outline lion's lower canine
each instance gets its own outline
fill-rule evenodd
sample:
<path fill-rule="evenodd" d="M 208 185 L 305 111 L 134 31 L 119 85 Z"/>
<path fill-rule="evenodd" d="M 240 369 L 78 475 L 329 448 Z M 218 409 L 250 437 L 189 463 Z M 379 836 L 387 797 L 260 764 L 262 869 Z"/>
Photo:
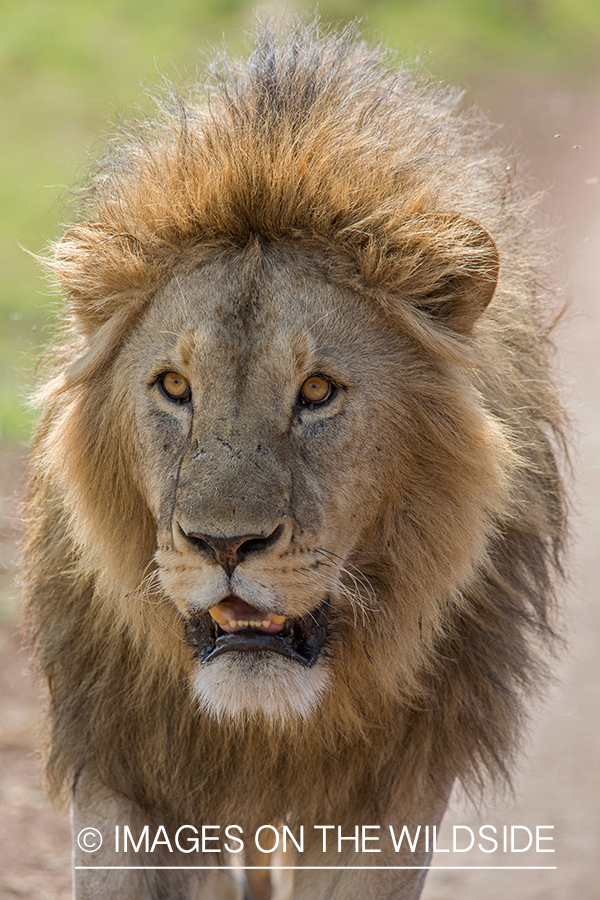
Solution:
<path fill-rule="evenodd" d="M 35 654 L 52 694 L 47 776 L 53 792 L 73 796 L 75 837 L 84 826 L 99 829 L 105 842 L 94 855 L 75 845 L 77 898 L 184 898 L 235 895 L 237 882 L 224 873 L 184 867 L 230 865 L 242 841 L 251 848 L 257 827 L 270 824 L 306 834 L 299 866 L 426 865 L 426 846 L 372 853 L 332 837 L 324 854 L 322 825 L 340 826 L 346 837 L 358 826 L 431 826 L 440 821 L 452 783 L 502 775 L 516 742 L 523 697 L 540 679 L 539 645 L 553 634 L 547 615 L 565 522 L 553 445 L 560 442 L 561 411 L 548 374 L 548 327 L 528 191 L 502 153 L 490 145 L 486 122 L 459 109 L 459 95 L 389 70 L 383 54 L 358 43 L 350 31 L 324 38 L 316 26 L 297 25 L 280 38 L 265 27 L 246 65 L 222 64 L 209 88 L 165 99 L 160 119 L 119 134 L 91 175 L 84 217 L 66 231 L 49 263 L 68 298 L 67 333 L 41 397 L 44 411 L 32 455 L 25 560 L 29 626 Z M 333 869 L 295 873 L 296 898 L 417 898 L 423 870 L 370 872 Z M 204 826 L 204 853 L 190 840 Z M 126 872 L 89 866 L 148 866 Z"/>

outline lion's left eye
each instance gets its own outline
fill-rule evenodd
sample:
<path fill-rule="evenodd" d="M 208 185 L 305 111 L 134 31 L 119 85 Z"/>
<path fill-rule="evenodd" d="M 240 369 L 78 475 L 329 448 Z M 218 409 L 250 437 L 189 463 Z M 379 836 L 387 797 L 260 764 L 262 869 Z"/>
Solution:
<path fill-rule="evenodd" d="M 184 402 L 190 399 L 191 395 L 191 388 L 187 379 L 179 374 L 172 372 L 162 374 L 158 380 L 160 387 L 167 398 L 175 402 Z"/>
<path fill-rule="evenodd" d="M 315 406 L 322 405 L 332 399 L 336 392 L 337 388 L 330 380 L 321 375 L 315 375 L 306 379 L 303 383 L 300 391 L 299 400 L 302 405 Z"/>

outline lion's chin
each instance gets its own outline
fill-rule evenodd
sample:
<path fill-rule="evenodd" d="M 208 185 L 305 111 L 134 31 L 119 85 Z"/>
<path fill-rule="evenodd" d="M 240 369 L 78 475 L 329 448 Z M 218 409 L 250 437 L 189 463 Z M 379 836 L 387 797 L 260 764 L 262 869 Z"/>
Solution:
<path fill-rule="evenodd" d="M 253 719 L 265 721 L 276 727 L 288 728 L 300 721 L 306 722 L 317 712 L 330 685 L 331 675 L 326 661 L 320 659 L 314 666 L 306 667 L 275 653 L 258 651 L 254 652 L 232 650 L 219 656 L 206 665 L 199 664 L 192 678 L 192 688 L 201 712 L 210 714 L 219 721 L 227 721 L 242 725 Z"/>

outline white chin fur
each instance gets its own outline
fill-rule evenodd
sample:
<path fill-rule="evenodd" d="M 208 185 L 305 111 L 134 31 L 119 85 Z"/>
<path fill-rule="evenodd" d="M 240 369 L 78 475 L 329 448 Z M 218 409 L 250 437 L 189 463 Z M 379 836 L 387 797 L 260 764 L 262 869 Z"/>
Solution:
<path fill-rule="evenodd" d="M 209 713 L 220 721 L 232 721 L 240 724 L 244 721 L 257 715 L 266 718 L 271 724 L 285 727 L 302 720 L 306 721 L 317 711 L 330 684 L 330 674 L 327 667 L 320 660 L 310 669 L 274 653 L 255 654 L 244 651 L 231 651 L 203 665 L 197 664 L 198 668 L 192 678 L 192 690 L 198 702 L 200 711 Z"/>

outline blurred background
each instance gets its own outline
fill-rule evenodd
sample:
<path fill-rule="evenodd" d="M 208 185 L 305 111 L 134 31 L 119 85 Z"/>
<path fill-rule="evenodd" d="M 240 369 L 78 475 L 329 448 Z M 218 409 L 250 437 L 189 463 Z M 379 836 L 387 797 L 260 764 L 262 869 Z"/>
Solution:
<path fill-rule="evenodd" d="M 600 576 L 600 313 L 600 0 L 320 0 L 319 9 L 323 21 L 341 23 L 362 17 L 365 33 L 386 44 L 430 80 L 457 84 L 465 89 L 465 104 L 478 103 L 499 126 L 498 141 L 522 153 L 545 196 L 539 216 L 556 227 L 555 280 L 571 305 L 556 339 L 564 394 L 574 420 L 577 496 L 574 511 L 573 587 L 566 592 L 566 622 L 571 644 L 547 704 L 537 714 L 513 799 L 493 800 L 477 812 L 457 800 L 446 824 L 554 824 L 556 871 L 437 871 L 430 873 L 423 900 L 503 900 L 510 894 L 519 900 L 596 900 L 600 895 L 594 862 L 599 848 L 600 782 L 600 616 L 597 599 Z M 69 221 L 70 191 L 113 121 L 151 106 L 143 90 L 167 75 L 179 84 L 191 80 L 213 46 L 244 54 L 257 7 L 241 0 L 85 0 L 0 0 L 0 484 L 2 488 L 0 537 L 0 897 L 64 900 L 70 896 L 68 817 L 45 806 L 35 752 L 40 688 L 31 686 L 15 634 L 19 594 L 14 584 L 19 513 L 14 501 L 35 416 L 26 405 L 41 345 L 50 338 L 58 304 L 31 254 L 41 253 Z M 272 0 L 259 9 L 278 16 L 313 9 L 310 4 Z"/>

